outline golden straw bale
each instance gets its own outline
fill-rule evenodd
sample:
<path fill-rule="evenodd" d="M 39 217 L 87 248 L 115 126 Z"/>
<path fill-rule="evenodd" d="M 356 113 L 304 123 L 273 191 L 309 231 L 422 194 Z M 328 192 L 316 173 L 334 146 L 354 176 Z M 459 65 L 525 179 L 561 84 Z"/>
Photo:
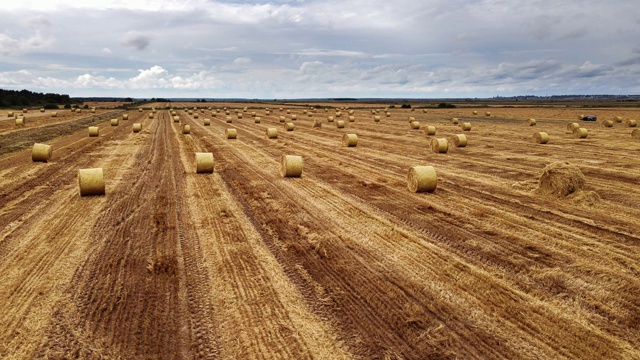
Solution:
<path fill-rule="evenodd" d="M 627 125 L 630 127 L 636 127 L 637 125 L 637 120 L 631 119 L 630 118 L 627 122 Z"/>
<path fill-rule="evenodd" d="M 282 155 L 281 160 L 281 164 L 280 173 L 282 177 L 300 177 L 302 173 L 303 167 L 303 160 L 302 156 L 288 155 Z"/>
<path fill-rule="evenodd" d="M 436 134 L 436 127 L 434 126 L 426 126 L 424 129 L 425 135 L 431 136 Z"/>
<path fill-rule="evenodd" d="M 345 122 L 342 120 L 338 120 L 336 123 L 336 127 L 339 128 L 344 128 L 345 126 Z"/>
<path fill-rule="evenodd" d="M 417 121 L 414 121 L 410 122 L 410 128 L 414 130 L 419 130 L 420 128 L 420 123 Z"/>
<path fill-rule="evenodd" d="M 539 184 L 536 191 L 541 193 L 558 197 L 565 197 L 573 193 L 580 191 L 584 187 L 586 180 L 582 172 L 576 165 L 566 162 L 554 162 L 545 167 L 539 179 Z"/>
<path fill-rule="evenodd" d="M 588 135 L 588 130 L 585 128 L 576 128 L 573 133 L 574 137 L 579 138 L 586 138 Z"/>
<path fill-rule="evenodd" d="M 277 139 L 278 135 L 278 131 L 277 128 L 267 128 L 266 131 L 266 135 L 267 139 Z"/>
<path fill-rule="evenodd" d="M 437 174 L 435 168 L 431 166 L 416 166 L 409 169 L 407 177 L 407 185 L 408 189 L 412 192 L 432 192 L 436 190 L 437 184 Z"/>
<path fill-rule="evenodd" d="M 432 138 L 431 141 L 431 145 L 430 143 L 433 152 L 436 153 L 446 153 L 448 150 L 448 142 L 446 138 Z"/>
<path fill-rule="evenodd" d="M 134 133 L 137 133 L 141 131 L 142 130 L 142 126 L 141 123 L 134 123 L 132 129 Z"/>
<path fill-rule="evenodd" d="M 293 122 L 289 122 L 284 124 L 284 127 L 286 131 L 293 131 L 294 129 L 294 124 Z"/>
<path fill-rule="evenodd" d="M 549 139 L 549 137 L 547 133 L 545 132 L 537 132 L 539 133 L 534 133 L 533 138 L 533 142 L 539 144 L 544 144 L 548 143 Z"/>
<path fill-rule="evenodd" d="M 453 135 L 452 138 L 453 142 L 456 147 L 466 147 L 467 145 L 467 139 L 466 135 L 462 134 L 455 134 L 457 135 Z"/>
<path fill-rule="evenodd" d="M 537 122 L 536 119 L 532 118 L 528 119 L 528 125 L 531 126 L 535 126 Z"/>
<path fill-rule="evenodd" d="M 78 169 L 78 177 L 80 193 L 81 196 L 104 195 L 105 193 L 105 186 L 103 168 L 91 168 L 89 169 Z"/>
<path fill-rule="evenodd" d="M 183 124 L 182 133 L 185 134 L 190 134 L 190 125 L 186 124 L 184 126 Z"/>
<path fill-rule="evenodd" d="M 214 173 L 214 160 L 213 153 L 206 153 L 196 152 L 196 173 Z"/>
<path fill-rule="evenodd" d="M 344 146 L 349 147 L 356 147 L 358 142 L 358 138 L 356 134 L 344 134 L 342 138 L 342 142 Z"/>
<path fill-rule="evenodd" d="M 234 128 L 228 128 L 226 129 L 225 130 L 225 138 L 228 139 L 237 139 L 237 130 Z"/>
<path fill-rule="evenodd" d="M 35 143 L 32 149 L 32 162 L 47 162 L 51 159 L 53 148 L 51 145 L 39 143 Z"/>
<path fill-rule="evenodd" d="M 204 118 L 203 121 L 203 125 L 206 126 L 210 126 L 211 124 L 211 119 L 209 118 Z"/>
<path fill-rule="evenodd" d="M 99 128 L 94 126 L 90 127 L 88 127 L 89 137 L 95 137 L 99 136 Z"/>
<path fill-rule="evenodd" d="M 465 123 L 461 124 L 461 129 L 464 131 L 470 131 L 471 129 L 471 123 L 467 122 L 463 122 Z"/>
<path fill-rule="evenodd" d="M 119 124 L 119 119 L 115 118 L 113 119 L 111 119 L 111 126 L 118 126 Z"/>

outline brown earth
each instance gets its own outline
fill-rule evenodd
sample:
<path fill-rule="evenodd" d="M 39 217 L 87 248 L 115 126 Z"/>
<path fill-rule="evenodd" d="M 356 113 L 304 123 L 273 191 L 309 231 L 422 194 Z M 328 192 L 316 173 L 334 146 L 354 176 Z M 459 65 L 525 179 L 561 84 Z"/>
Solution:
<path fill-rule="evenodd" d="M 600 119 L 640 117 L 639 111 L 628 109 L 599 109 L 590 111 L 601 118 L 595 123 L 580 122 L 590 130 L 587 139 L 575 139 L 565 128 L 582 110 L 559 108 L 492 108 L 490 117 L 463 109 L 416 111 L 397 108 L 376 124 L 368 107 L 355 110 L 356 121 L 341 129 L 325 119 L 335 111 L 318 110 L 309 118 L 300 106 L 284 106 L 299 116 L 292 133 L 283 130 L 276 104 L 270 116 L 264 113 L 264 104 L 246 104 L 263 119 L 256 125 L 248 114 L 230 124 L 207 110 L 196 119 L 179 109 L 180 123 L 174 123 L 165 109 L 149 120 L 147 111 L 130 111 L 129 119 L 112 128 L 106 114 L 98 138 L 89 138 L 86 131 L 40 123 L 0 132 L 3 147 L 16 140 L 27 144 L 44 137 L 55 148 L 50 163 L 31 163 L 30 149 L 8 151 L 0 159 L 0 358 L 176 359 L 189 358 L 218 359 L 439 359 L 446 358 L 535 359 L 640 358 L 640 142 L 630 138 L 631 129 L 620 123 L 604 129 Z M 577 165 L 586 178 L 582 196 L 556 197 L 536 193 L 537 180 L 547 164 L 562 160 Z M 411 130 L 406 117 L 437 127 L 436 138 L 462 133 L 449 119 L 454 116 L 473 125 L 465 148 L 450 147 L 447 154 L 433 154 L 423 130 Z M 439 175 L 435 193 L 410 193 L 406 185 L 407 168 L 417 165 L 434 165 Z M 77 169 L 103 167 L 106 181 L 106 196 L 79 197 Z M 302 178 L 280 178 L 279 165 L 282 154 L 303 155 L 304 167 Z M 195 174 L 195 152 L 213 152 L 215 160 L 214 174 Z M 357 133 L 358 147 L 342 147 L 342 133 Z M 537 130 L 549 133 L 549 144 L 537 145 L 530 139 Z M 266 127 L 278 127 L 278 140 L 266 140 Z M 224 129 L 237 128 L 237 140 L 225 140 Z M 60 122 L 86 127 L 81 117 Z M 141 121 L 144 130 L 135 135 L 130 126 Z M 183 123 L 192 126 L 189 136 L 181 133 Z M 312 128 L 313 119 L 323 119 L 322 128 Z M 526 126 L 528 117 L 536 117 L 537 126 Z M 204 117 L 213 119 L 211 126 L 202 126 Z"/>

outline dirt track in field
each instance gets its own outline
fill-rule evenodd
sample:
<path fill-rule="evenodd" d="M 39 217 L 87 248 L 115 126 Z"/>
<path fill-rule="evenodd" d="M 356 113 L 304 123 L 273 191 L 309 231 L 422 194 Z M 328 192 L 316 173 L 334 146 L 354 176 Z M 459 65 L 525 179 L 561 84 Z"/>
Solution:
<path fill-rule="evenodd" d="M 286 132 L 277 117 L 290 116 L 274 105 L 267 116 L 263 104 L 251 104 L 241 120 L 232 111 L 230 124 L 222 113 L 177 111 L 182 122 L 174 122 L 166 109 L 148 119 L 148 111 L 132 111 L 116 128 L 100 122 L 100 138 L 88 138 L 85 129 L 67 133 L 46 124 L 33 124 L 21 141 L 44 136 L 55 149 L 50 163 L 32 163 L 30 149 L 0 155 L 0 358 L 333 359 L 345 358 L 380 359 L 504 358 L 511 359 L 640 358 L 640 140 L 632 139 L 624 122 L 605 129 L 600 121 L 582 124 L 590 130 L 588 139 L 576 139 L 565 130 L 580 111 L 562 108 L 534 109 L 491 109 L 492 116 L 474 115 L 467 109 L 417 111 L 390 109 L 392 115 L 374 123 L 370 109 L 355 109 L 355 119 L 339 129 L 326 118 L 335 111 L 315 110 L 312 118 L 302 113 L 303 106 L 284 106 L 299 116 L 293 132 Z M 569 161 L 579 167 L 588 181 L 583 193 L 560 200 L 531 191 L 544 167 L 553 161 Z M 424 131 L 409 129 L 407 116 L 437 128 L 436 138 L 463 132 L 448 119 L 455 116 L 472 124 L 467 148 L 450 148 L 448 154 L 432 154 Z M 409 166 L 433 164 L 439 175 L 435 193 L 409 193 L 405 179 Z M 105 171 L 106 196 L 79 197 L 76 170 L 101 166 Z M 302 178 L 280 178 L 279 169 L 282 154 L 303 155 L 304 170 Z M 213 152 L 215 160 L 214 174 L 195 174 L 195 152 Z M 619 115 L 629 120 L 640 113 L 622 109 L 592 110 L 602 119 Z M 342 133 L 357 133 L 359 145 L 352 149 L 341 146 Z M 539 130 L 550 134 L 549 144 L 534 144 L 530 137 Z M 264 134 L 267 127 L 278 127 L 278 140 L 268 140 Z M 238 139 L 225 140 L 224 129 L 237 128 Z M 130 131 L 134 121 L 144 124 L 141 134 Z M 526 126 L 528 117 L 537 117 L 537 126 Z M 323 119 L 322 128 L 312 128 L 313 119 Z M 191 135 L 182 135 L 183 124 L 191 125 Z M 261 124 L 254 123 L 251 110 L 261 116 Z M 211 118 L 211 126 L 203 126 L 203 118 Z"/>

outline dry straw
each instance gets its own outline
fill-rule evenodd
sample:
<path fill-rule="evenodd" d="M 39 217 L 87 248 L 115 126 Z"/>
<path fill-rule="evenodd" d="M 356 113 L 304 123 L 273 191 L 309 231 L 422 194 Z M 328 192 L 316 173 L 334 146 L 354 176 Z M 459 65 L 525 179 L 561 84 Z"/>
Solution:
<path fill-rule="evenodd" d="M 467 139 L 466 135 L 462 134 L 455 134 L 457 135 L 453 135 L 452 138 L 453 142 L 456 147 L 466 147 L 467 145 Z"/>
<path fill-rule="evenodd" d="M 53 148 L 51 145 L 39 143 L 35 143 L 32 150 L 32 162 L 47 162 L 51 159 Z"/>
<path fill-rule="evenodd" d="M 185 134 L 190 134 L 190 126 L 191 125 L 185 124 L 182 129 L 182 133 Z"/>
<path fill-rule="evenodd" d="M 302 156 L 288 155 L 282 155 L 281 160 L 281 164 L 280 173 L 282 177 L 300 177 L 302 173 L 303 167 L 303 160 Z"/>
<path fill-rule="evenodd" d="M 532 118 L 528 119 L 528 125 L 531 126 L 535 126 L 537 122 L 536 119 Z"/>
<path fill-rule="evenodd" d="M 583 114 L 579 114 L 578 116 L 577 114 L 577 119 L 580 120 L 581 120 L 586 116 Z"/>
<path fill-rule="evenodd" d="M 391 115 L 391 113 L 389 112 L 384 113 L 386 114 L 386 117 L 390 117 Z"/>
<path fill-rule="evenodd" d="M 459 124 L 459 119 L 454 117 L 454 118 L 451 119 L 452 124 L 456 125 Z"/>
<path fill-rule="evenodd" d="M 286 112 L 288 114 L 290 114 L 291 110 L 289 109 L 287 109 Z"/>
<path fill-rule="evenodd" d="M 463 122 L 465 123 L 461 124 L 461 129 L 464 131 L 470 131 L 471 129 L 471 123 L 467 122 Z"/>
<path fill-rule="evenodd" d="M 417 121 L 412 121 L 410 124 L 410 128 L 414 130 L 419 130 L 420 128 L 420 123 Z"/>
<path fill-rule="evenodd" d="M 432 138 L 431 141 L 431 147 L 433 152 L 436 153 L 446 153 L 448 150 L 448 142 L 446 138 Z"/>
<path fill-rule="evenodd" d="M 637 120 L 631 119 L 627 121 L 627 125 L 630 127 L 636 127 L 637 125 Z"/>
<path fill-rule="evenodd" d="M 111 120 L 111 126 L 118 126 L 119 122 L 120 121 L 116 118 L 112 119 Z"/>
<path fill-rule="evenodd" d="M 99 136 L 99 128 L 94 126 L 90 127 L 88 127 L 89 137 L 95 137 Z"/>
<path fill-rule="evenodd" d="M 567 131 L 573 133 L 576 129 L 580 128 L 580 125 L 581 124 L 573 122 L 575 123 L 569 123 L 567 126 Z"/>
<path fill-rule="evenodd" d="M 267 128 L 266 131 L 266 135 L 267 139 L 277 139 L 278 135 L 278 131 L 277 128 Z"/>
<path fill-rule="evenodd" d="M 579 138 L 586 138 L 588 135 L 588 130 L 585 128 L 578 128 L 573 131 L 573 133 L 574 137 Z"/>
<path fill-rule="evenodd" d="M 214 160 L 213 153 L 208 153 L 196 152 L 196 173 L 214 173 Z"/>
<path fill-rule="evenodd" d="M 348 114 L 351 115 L 355 114 L 354 113 L 354 110 L 348 110 Z"/>
<path fill-rule="evenodd" d="M 74 111 L 77 113 L 81 113 L 82 110 L 79 108 Z"/>
<path fill-rule="evenodd" d="M 254 123 L 259 124 L 261 121 L 261 117 L 256 116 L 254 119 Z"/>
<path fill-rule="evenodd" d="M 339 128 L 344 128 L 345 126 L 345 122 L 342 120 L 338 120 L 336 123 L 336 127 Z"/>
<path fill-rule="evenodd" d="M 604 120 L 602 124 L 603 124 L 603 127 L 613 127 L 614 123 L 612 120 Z"/>
<path fill-rule="evenodd" d="M 294 129 L 294 123 L 290 122 L 289 123 L 285 123 L 284 126 L 285 130 L 288 131 L 293 131 Z"/>
<path fill-rule="evenodd" d="M 134 123 L 133 126 L 133 132 L 136 133 L 140 132 L 142 130 L 142 126 L 141 123 Z"/>
<path fill-rule="evenodd" d="M 242 119 L 243 118 L 243 114 L 242 113 L 238 113 L 237 115 L 238 119 Z"/>
<path fill-rule="evenodd" d="M 356 134 L 344 134 L 342 138 L 342 142 L 344 146 L 349 147 L 356 147 L 358 142 L 358 138 Z"/>
<path fill-rule="evenodd" d="M 204 118 L 203 121 L 203 125 L 206 126 L 210 126 L 211 124 L 211 119 L 209 118 Z"/>
<path fill-rule="evenodd" d="M 225 135 L 226 139 L 236 139 L 237 137 L 237 130 L 234 128 L 229 128 L 225 130 Z"/>
<path fill-rule="evenodd" d="M 545 167 L 539 179 L 539 183 L 537 191 L 541 193 L 558 197 L 565 197 L 581 190 L 584 186 L 586 181 L 584 175 L 578 167 L 568 162 L 554 162 Z"/>
<path fill-rule="evenodd" d="M 336 118 L 337 117 L 341 117 L 342 115 L 343 114 L 339 111 L 335 113 Z"/>
<path fill-rule="evenodd" d="M 407 185 L 408 189 L 412 192 L 432 192 L 436 190 L 437 184 L 437 174 L 435 169 L 431 166 L 416 166 L 409 169 L 407 177 Z"/>
<path fill-rule="evenodd" d="M 314 122 L 312 127 L 316 128 L 320 128 L 322 126 L 322 122 L 320 120 L 316 119 L 314 119 Z"/>
<path fill-rule="evenodd" d="M 27 108 L 23 108 L 22 111 L 23 113 L 27 113 L 28 111 L 28 109 Z"/>
<path fill-rule="evenodd" d="M 631 134 L 631 137 L 635 139 L 640 139 L 640 129 L 634 129 Z"/>
<path fill-rule="evenodd" d="M 415 117 L 411 116 L 408 117 L 408 122 L 416 121 Z"/>
<path fill-rule="evenodd" d="M 548 143 L 549 139 L 549 137 L 547 133 L 545 132 L 538 132 L 533 135 L 533 142 L 539 144 L 544 144 Z"/>
<path fill-rule="evenodd" d="M 425 135 L 431 136 L 436 134 L 436 127 L 434 126 L 426 126 L 424 129 Z"/>
<path fill-rule="evenodd" d="M 92 168 L 88 169 L 78 169 L 78 175 L 80 194 L 82 196 L 101 195 L 105 195 L 105 186 L 103 170 L 102 168 Z"/>

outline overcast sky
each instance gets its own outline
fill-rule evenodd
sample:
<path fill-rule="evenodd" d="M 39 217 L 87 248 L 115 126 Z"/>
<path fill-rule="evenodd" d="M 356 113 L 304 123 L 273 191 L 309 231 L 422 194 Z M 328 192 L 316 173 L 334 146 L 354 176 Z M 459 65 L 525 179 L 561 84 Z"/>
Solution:
<path fill-rule="evenodd" d="M 379 97 L 412 98 L 572 94 L 640 94 L 640 13 L 638 0 L 556 0 L 285 0 L 265 1 L 243 0 L 102 0 L 70 1 L 48 0 L 0 0 L 0 88 L 62 93 L 76 96 L 293 98 L 322 97 Z"/>

